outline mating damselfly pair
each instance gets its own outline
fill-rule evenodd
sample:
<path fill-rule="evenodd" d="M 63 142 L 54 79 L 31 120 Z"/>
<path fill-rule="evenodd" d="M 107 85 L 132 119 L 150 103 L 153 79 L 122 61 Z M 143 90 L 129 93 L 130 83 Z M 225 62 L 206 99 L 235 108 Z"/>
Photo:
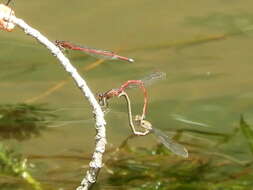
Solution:
<path fill-rule="evenodd" d="M 153 83 L 158 80 L 161 80 L 166 78 L 166 73 L 162 72 L 154 72 L 147 76 L 142 79 L 136 80 L 129 80 L 122 84 L 119 88 L 115 88 L 105 92 L 98 95 L 98 97 L 100 104 L 104 106 L 108 106 L 108 105 L 107 101 L 111 98 L 116 97 L 121 97 L 121 96 L 125 97 L 127 104 L 128 111 L 129 125 L 131 127 L 132 131 L 135 135 L 146 135 L 150 133 L 154 134 L 157 137 L 158 141 L 162 143 L 163 145 L 174 153 L 185 158 L 189 157 L 188 156 L 188 152 L 186 148 L 182 145 L 175 142 L 172 138 L 168 137 L 165 133 L 158 129 L 154 128 L 152 124 L 148 121 L 145 119 L 147 111 L 147 106 L 148 102 L 146 86 Z M 133 121 L 132 116 L 132 111 L 130 99 L 127 93 L 126 94 L 126 90 L 131 88 L 135 88 L 137 87 L 141 88 L 144 94 L 144 103 L 143 108 L 142 115 L 136 115 L 135 120 L 136 121 Z M 135 126 L 136 124 L 143 129 L 144 129 L 144 133 L 143 131 L 137 131 Z"/>

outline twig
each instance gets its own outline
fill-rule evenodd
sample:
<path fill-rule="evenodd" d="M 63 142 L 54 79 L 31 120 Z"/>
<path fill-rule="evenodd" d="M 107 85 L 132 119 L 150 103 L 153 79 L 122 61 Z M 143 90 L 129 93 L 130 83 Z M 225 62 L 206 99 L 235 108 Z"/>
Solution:
<path fill-rule="evenodd" d="M 26 34 L 31 36 L 35 38 L 39 42 L 51 51 L 51 52 L 60 62 L 64 68 L 72 77 L 76 84 L 80 89 L 88 100 L 90 104 L 93 108 L 93 111 L 96 123 L 96 131 L 97 133 L 95 138 L 96 140 L 95 149 L 93 154 L 92 159 L 89 164 L 90 167 L 77 190 L 85 190 L 89 188 L 93 184 L 96 182 L 96 178 L 102 165 L 102 157 L 105 150 L 106 140 L 105 127 L 106 123 L 104 119 L 104 114 L 101 108 L 95 98 L 93 94 L 84 80 L 79 74 L 76 69 L 72 66 L 69 60 L 63 54 L 58 47 L 57 47 L 39 32 L 31 27 L 21 19 L 18 18 L 13 15 L 10 16 L 9 14 L 0 13 L 3 19 L 20 27 Z"/>

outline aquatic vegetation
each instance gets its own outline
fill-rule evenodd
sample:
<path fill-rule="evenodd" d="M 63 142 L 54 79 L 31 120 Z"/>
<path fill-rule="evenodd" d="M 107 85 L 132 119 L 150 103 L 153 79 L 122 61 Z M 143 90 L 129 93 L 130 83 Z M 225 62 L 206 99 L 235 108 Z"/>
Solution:
<path fill-rule="evenodd" d="M 7 190 L 17 190 L 19 187 L 20 186 L 16 184 L 2 183 L 4 184 L 0 184 L 0 189 Z"/>
<path fill-rule="evenodd" d="M 52 114 L 47 112 L 48 110 L 39 105 L 17 104 L 7 104 L 5 105 L 0 105 L 0 138 L 3 139 L 16 139 L 20 141 L 28 139 L 32 137 L 32 136 L 36 136 L 40 135 L 41 131 L 46 129 L 46 125 L 49 123 L 48 118 L 53 118 L 56 116 Z"/>
<path fill-rule="evenodd" d="M 253 154 L 253 128 L 246 123 L 243 117 L 244 116 L 241 116 L 240 123 L 240 127 L 243 134 L 248 143 L 250 149 Z"/>
<path fill-rule="evenodd" d="M 214 29 L 219 29 L 228 32 L 238 32 L 242 33 L 247 31 L 252 30 L 253 22 L 253 15 L 251 14 L 244 13 L 234 14 L 227 14 L 218 12 L 202 17 L 187 17 L 185 23 L 189 25 L 206 27 Z"/>
<path fill-rule="evenodd" d="M 197 45 L 201 45 L 206 43 L 210 43 L 210 42 L 223 40 L 228 36 L 224 34 L 218 34 L 216 35 L 198 36 L 191 39 L 185 40 L 179 40 L 166 42 L 158 44 L 147 45 L 142 47 L 129 48 L 124 49 L 125 52 L 132 52 L 142 50 L 150 50 L 148 51 L 154 50 L 158 50 L 174 48 L 176 49 L 178 48 L 182 48 L 189 47 Z"/>
<path fill-rule="evenodd" d="M 21 156 L 16 154 L 13 150 L 9 150 L 4 147 L 4 146 L 0 144 L 0 163 L 1 173 L 3 174 L 7 174 L 12 176 L 16 176 L 20 174 L 20 173 L 23 169 L 23 164 L 25 164 L 25 160 L 22 161 L 22 160 Z"/>
<path fill-rule="evenodd" d="M 0 174 L 3 175 L 15 177 L 19 177 L 21 178 L 33 187 L 34 190 L 42 190 L 40 183 L 32 177 L 27 168 L 27 160 L 23 158 L 22 157 L 22 156 L 18 154 L 13 150 L 5 148 L 1 143 L 0 145 Z M 5 186 L 9 184 L 4 183 L 3 185 Z M 1 188 L 1 184 L 0 186 Z"/>
<path fill-rule="evenodd" d="M 232 190 L 247 190 L 251 188 L 253 184 L 253 171 L 252 160 L 244 161 L 239 160 L 231 155 L 225 153 L 218 149 L 216 150 L 221 152 L 216 152 L 210 147 L 199 147 L 199 149 L 193 149 L 189 147 L 191 157 L 188 159 L 182 159 L 174 155 L 160 143 L 152 149 L 148 148 L 129 146 L 128 141 L 134 137 L 129 137 L 122 143 L 117 152 L 115 152 L 111 155 L 106 163 L 107 169 L 110 175 L 100 183 L 120 189 L 141 190 L 157 189 L 166 190 L 215 190 L 219 189 Z M 203 132 L 203 135 L 208 136 L 216 136 L 225 138 L 222 144 L 228 146 L 233 146 L 231 142 L 239 131 L 237 126 L 231 134 L 209 133 Z M 239 126 L 242 130 L 243 137 L 247 140 L 250 147 L 253 139 L 251 127 L 244 121 L 243 116 L 241 118 Z M 219 139 L 216 140 L 219 141 L 213 144 L 214 148 L 221 144 Z M 192 130 L 191 133 L 201 134 L 199 129 L 196 131 Z"/>
<path fill-rule="evenodd" d="M 95 184 L 94 189 L 118 189 L 141 190 L 159 189 L 164 190 L 215 190 L 219 189 L 232 190 L 247 190 L 251 188 L 253 184 L 253 168 L 252 163 L 248 162 L 247 164 L 239 164 L 233 160 L 233 157 L 220 152 L 223 156 L 216 154 L 210 150 L 210 154 L 203 153 L 209 151 L 202 148 L 196 149 L 192 149 L 190 145 L 188 145 L 191 157 L 186 159 L 176 156 L 162 144 L 158 144 L 152 148 L 137 147 L 129 144 L 129 140 L 139 137 L 129 137 L 123 142 L 121 146 L 106 153 L 105 169 L 102 170 L 102 179 Z M 9 176 L 20 177 L 20 173 L 23 171 L 22 167 L 22 163 L 25 163 L 21 156 L 17 155 L 12 151 L 2 148 L 0 151 L 0 155 L 11 155 L 12 161 L 6 161 L 7 156 L 0 156 L 2 165 L 1 168 L 5 168 L 5 175 Z M 63 155 L 59 156 L 56 155 L 52 157 L 47 157 L 47 159 L 58 159 L 65 160 L 65 165 L 67 160 L 71 166 L 71 162 L 84 161 L 78 156 L 73 156 L 73 159 Z M 77 175 L 73 175 L 73 178 L 69 178 L 61 180 L 64 186 L 64 180 L 75 180 Z M 50 182 L 50 177 L 43 179 L 43 187 L 48 179 Z M 53 189 L 56 184 L 51 184 L 49 188 Z M 229 146 L 232 140 L 224 142 Z M 65 167 L 63 164 L 61 169 L 63 173 Z M 42 157 L 37 156 L 36 159 L 43 159 L 43 154 Z M 19 168 L 15 170 L 12 168 Z M 208 134 L 203 135 L 208 136 Z"/>
<path fill-rule="evenodd" d="M 122 148 L 114 158 L 109 160 L 106 164 L 110 171 L 110 176 L 103 182 L 119 189 L 143 190 L 147 189 L 178 190 L 192 189 L 197 190 L 209 190 L 224 189 L 231 190 L 238 189 L 247 190 L 253 185 L 252 178 L 252 167 L 239 167 L 230 162 L 226 164 L 226 161 L 209 156 L 205 156 L 197 154 L 189 160 L 181 159 L 168 153 L 166 147 L 159 145 L 151 151 L 144 148 L 132 149 L 134 148 Z"/>

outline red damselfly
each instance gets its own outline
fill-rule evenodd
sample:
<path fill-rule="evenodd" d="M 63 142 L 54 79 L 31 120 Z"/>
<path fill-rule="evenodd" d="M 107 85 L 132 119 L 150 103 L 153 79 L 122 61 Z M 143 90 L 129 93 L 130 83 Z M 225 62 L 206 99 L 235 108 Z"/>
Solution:
<path fill-rule="evenodd" d="M 121 60 L 130 62 L 134 62 L 134 60 L 130 58 L 118 55 L 115 53 L 110 51 L 102 50 L 97 49 L 88 47 L 86 46 L 77 45 L 67 41 L 64 41 L 56 40 L 55 43 L 58 47 L 73 50 L 81 51 L 92 56 L 102 59 L 111 60 Z"/>
<path fill-rule="evenodd" d="M 119 94 L 125 90 L 130 88 L 134 88 L 138 87 L 141 88 L 144 94 L 144 101 L 143 112 L 143 116 L 144 118 L 147 111 L 147 106 L 148 100 L 146 86 L 150 85 L 157 81 L 157 80 L 161 80 L 166 78 L 166 73 L 162 72 L 154 72 L 139 80 L 129 80 L 124 83 L 118 88 L 107 91 L 108 92 L 98 94 L 98 99 L 101 106 L 108 106 L 108 100 L 113 97 L 118 96 L 119 96 Z"/>

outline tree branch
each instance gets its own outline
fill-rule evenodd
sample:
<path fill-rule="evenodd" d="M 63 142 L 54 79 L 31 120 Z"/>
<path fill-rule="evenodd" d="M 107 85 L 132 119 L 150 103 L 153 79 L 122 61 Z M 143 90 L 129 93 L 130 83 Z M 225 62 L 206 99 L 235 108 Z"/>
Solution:
<path fill-rule="evenodd" d="M 52 55 L 56 57 L 64 68 L 71 76 L 77 85 L 89 102 L 93 110 L 94 115 L 96 124 L 96 132 L 95 141 L 96 139 L 95 145 L 95 149 L 90 162 L 89 165 L 90 166 L 86 174 L 77 190 L 85 190 L 89 188 L 93 184 L 96 182 L 96 178 L 102 165 L 102 156 L 105 151 L 106 139 L 106 131 L 105 127 L 106 123 L 104 119 L 104 114 L 101 108 L 96 99 L 83 78 L 79 74 L 76 69 L 72 66 L 69 60 L 64 55 L 57 46 L 56 46 L 38 31 L 31 27 L 21 19 L 17 18 L 13 13 L 13 15 L 7 14 L 0 12 L 0 21 L 7 22 L 19 26 L 26 34 L 31 36 L 35 38 L 38 42 L 45 46 L 52 54 Z"/>

